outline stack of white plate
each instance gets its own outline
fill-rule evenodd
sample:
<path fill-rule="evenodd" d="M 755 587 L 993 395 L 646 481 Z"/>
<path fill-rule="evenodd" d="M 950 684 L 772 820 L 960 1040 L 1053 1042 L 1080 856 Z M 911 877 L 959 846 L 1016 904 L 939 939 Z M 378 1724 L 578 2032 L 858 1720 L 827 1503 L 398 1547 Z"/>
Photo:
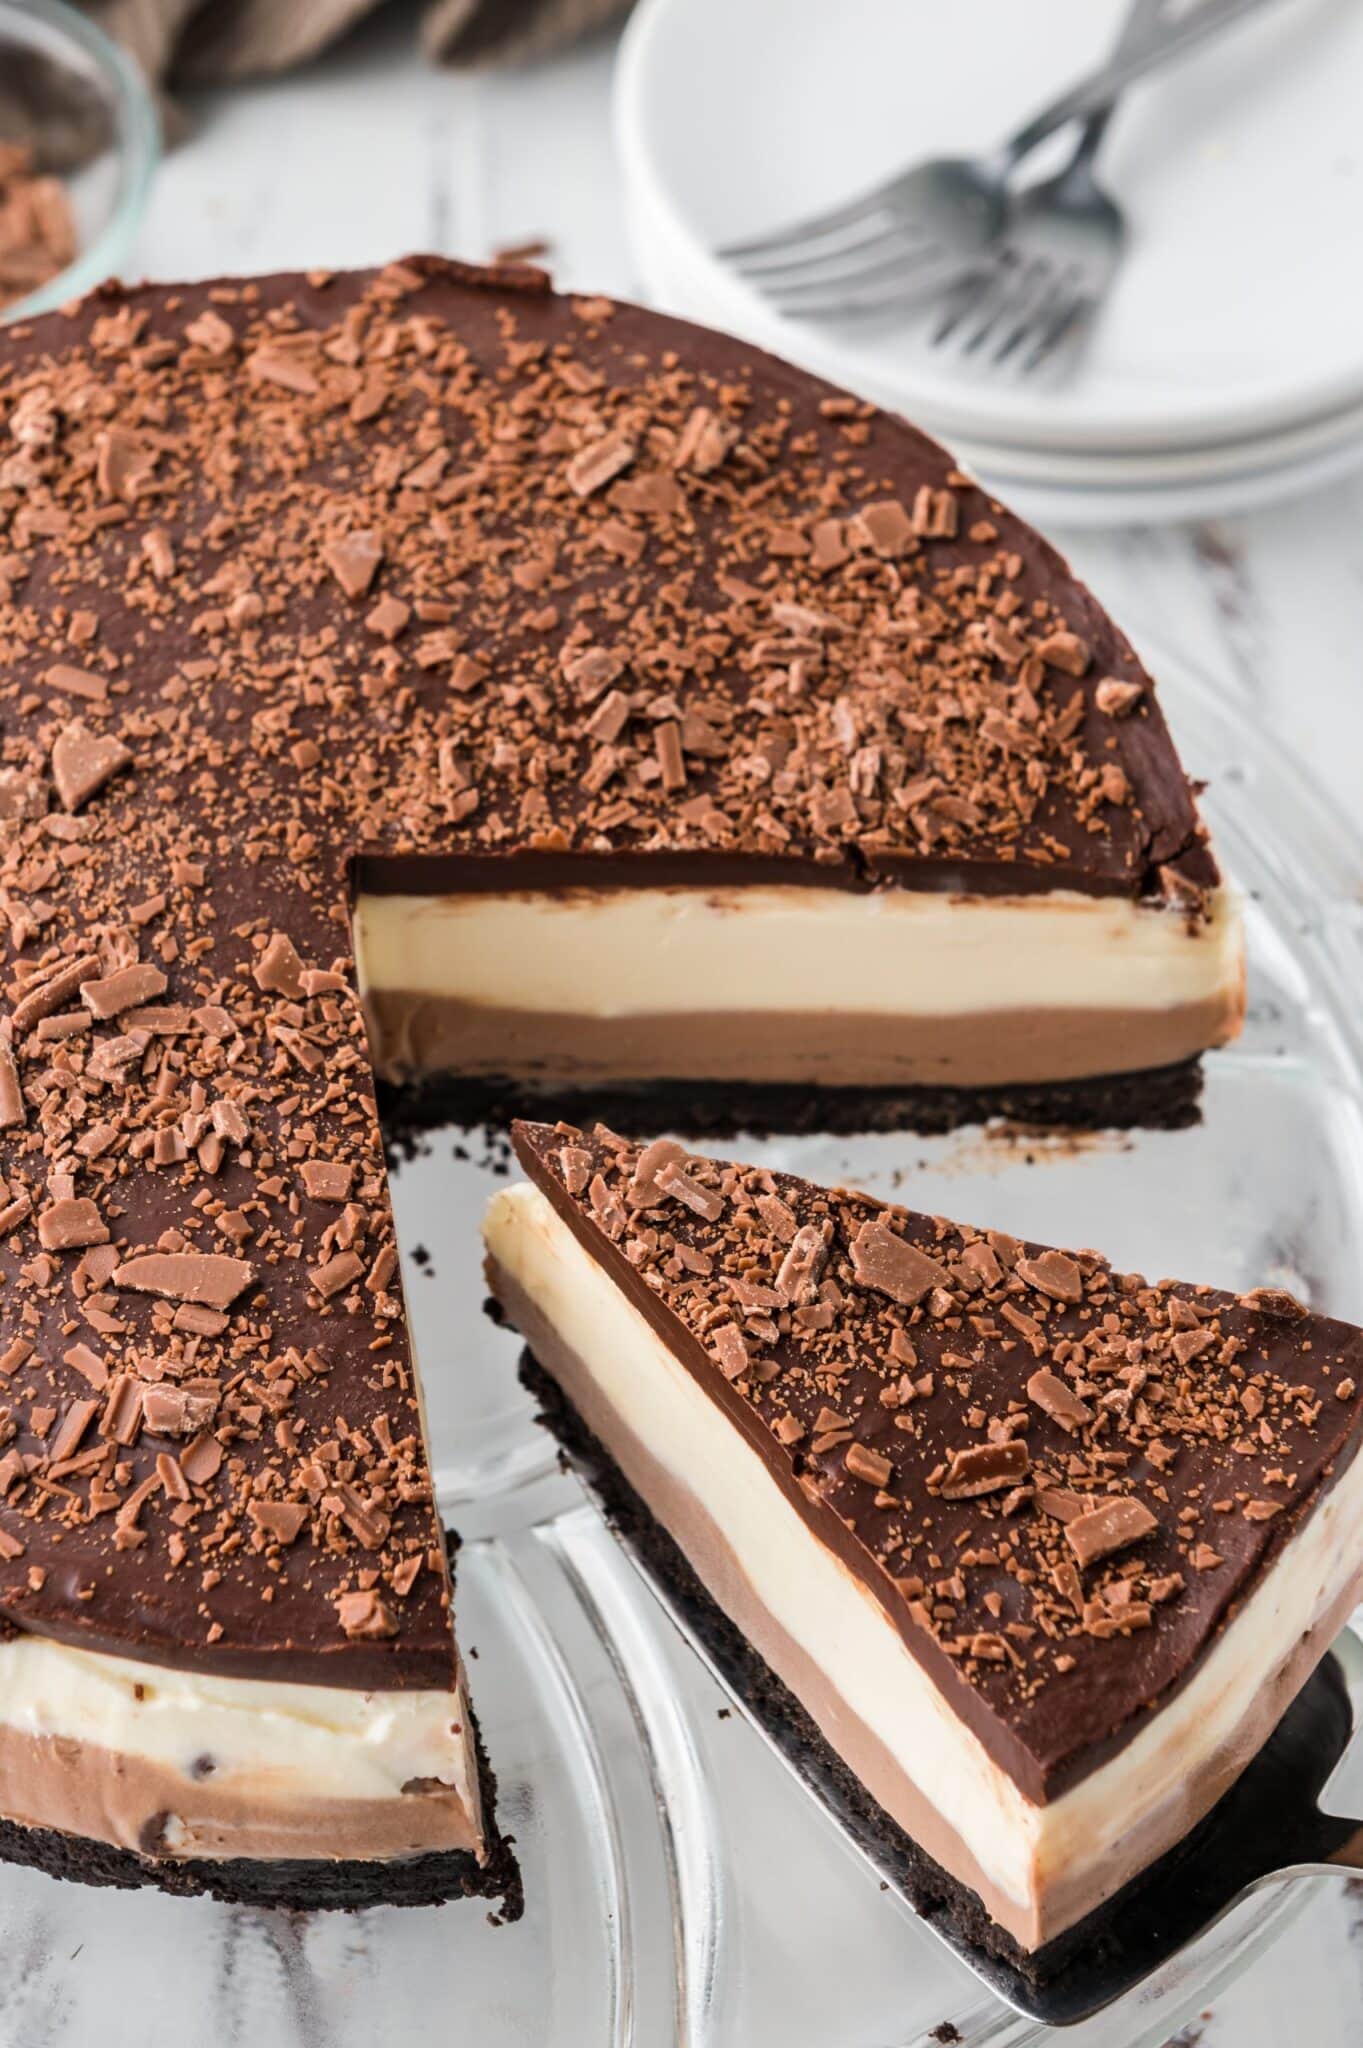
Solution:
<path fill-rule="evenodd" d="M 1059 386 L 966 367 L 929 345 L 923 313 L 815 324 L 781 317 L 712 253 L 716 246 L 819 210 L 921 157 L 987 150 L 1065 83 L 1102 57 L 1117 31 L 1126 0 L 1048 0 L 1044 10 L 999 0 L 640 0 L 624 40 L 616 88 L 617 131 L 632 231 L 645 288 L 659 305 L 742 334 L 904 413 L 951 444 L 970 467 L 1035 519 L 1088 525 L 1192 517 L 1250 507 L 1326 484 L 1363 463 L 1363 7 L 1358 0 L 1280 0 L 1130 92 L 1109 132 L 1099 169 L 1131 221 L 1131 252 L 1077 374 Z"/>

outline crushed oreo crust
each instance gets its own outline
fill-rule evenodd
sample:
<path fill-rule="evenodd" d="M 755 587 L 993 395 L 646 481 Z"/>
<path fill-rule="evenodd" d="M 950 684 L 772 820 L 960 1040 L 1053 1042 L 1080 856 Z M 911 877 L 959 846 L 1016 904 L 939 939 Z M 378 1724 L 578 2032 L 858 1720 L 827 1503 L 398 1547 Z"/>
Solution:
<path fill-rule="evenodd" d="M 868 1585 L 971 1724 L 1031 1797 L 1050 1798 L 1103 1761 L 1188 1677 L 1224 1622 L 1357 1447 L 1363 1331 L 1282 1303 L 1116 1272 L 1097 1253 L 1037 1247 L 763 1169 L 689 1156 L 674 1173 L 710 1196 L 710 1214 L 639 1171 L 640 1147 L 605 1128 L 517 1124 L 514 1145 L 534 1180 L 761 1453 L 787 1496 Z M 816 1274 L 798 1250 L 817 1243 L 826 1254 Z"/>

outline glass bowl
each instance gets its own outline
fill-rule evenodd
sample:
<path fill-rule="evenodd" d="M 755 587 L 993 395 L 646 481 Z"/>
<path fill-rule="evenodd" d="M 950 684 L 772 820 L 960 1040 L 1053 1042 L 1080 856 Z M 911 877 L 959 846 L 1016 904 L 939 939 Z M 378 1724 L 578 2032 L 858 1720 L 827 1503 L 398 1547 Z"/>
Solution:
<path fill-rule="evenodd" d="M 38 171 L 59 177 L 65 187 L 75 226 L 77 253 L 73 261 L 37 288 L 0 310 L 0 321 L 16 321 L 64 304 L 120 270 L 140 224 L 160 147 L 160 124 L 153 101 L 137 67 L 104 33 L 64 0 L 0 0 L 0 141 L 30 144 Z"/>

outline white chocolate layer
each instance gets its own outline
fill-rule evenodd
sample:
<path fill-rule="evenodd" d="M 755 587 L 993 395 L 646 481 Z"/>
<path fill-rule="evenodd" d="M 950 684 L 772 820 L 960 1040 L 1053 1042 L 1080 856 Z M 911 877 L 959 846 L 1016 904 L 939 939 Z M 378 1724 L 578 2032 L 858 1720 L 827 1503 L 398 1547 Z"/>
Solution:
<path fill-rule="evenodd" d="M 724 1541 L 754 1612 L 770 1623 L 760 1647 L 847 1761 L 858 1744 L 891 1760 L 874 1789 L 893 1817 L 921 1839 L 924 1801 L 940 1820 L 929 1851 L 952 1867 L 942 1844 L 959 1844 L 994 1917 L 1027 1948 L 1037 1948 L 1092 1909 L 1181 1838 L 1249 1760 L 1357 1597 L 1363 1551 L 1363 1458 L 1356 1459 L 1291 1539 L 1250 1598 L 1217 1637 L 1188 1683 L 1112 1758 L 1046 1805 L 1029 1800 L 947 1702 L 867 1586 L 821 1543 L 760 1458 L 536 1188 L 519 1184 L 494 1196 L 484 1224 L 492 1272 L 500 1270 L 592 1377 L 592 1424 L 633 1479 L 651 1466 Z M 682 1517 L 658 1516 L 705 1577 Z M 821 1699 L 800 1681 L 810 1669 L 820 1674 Z M 790 1646 L 787 1668 L 772 1656 L 771 1644 Z M 896 1812 L 895 1776 L 906 1792 Z"/>
<path fill-rule="evenodd" d="M 971 898 L 894 887 L 862 894 L 831 888 L 777 885 L 742 888 L 666 888 L 551 894 L 360 895 L 355 910 L 355 942 L 362 989 L 439 997 L 506 1010 L 609 1017 L 695 1012 L 830 1012 L 934 1017 L 1020 1010 L 1155 1011 L 1204 1004 L 1240 987 L 1244 944 L 1232 897 L 1219 891 L 1207 921 L 1194 928 L 1172 910 L 1061 891 L 1035 896 Z"/>

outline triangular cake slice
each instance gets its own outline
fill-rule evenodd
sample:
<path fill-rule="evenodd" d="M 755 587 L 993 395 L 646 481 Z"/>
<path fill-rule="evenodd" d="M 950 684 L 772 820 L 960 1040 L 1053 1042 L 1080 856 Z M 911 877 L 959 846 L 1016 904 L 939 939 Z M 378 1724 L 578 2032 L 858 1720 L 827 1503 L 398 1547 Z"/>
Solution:
<path fill-rule="evenodd" d="M 529 1344 L 527 1371 L 555 1428 L 594 1464 L 609 1503 L 704 1632 L 719 1613 L 731 1639 L 725 1664 L 758 1714 L 807 1761 L 919 1894 L 947 1900 L 971 1934 L 1036 1967 L 1058 1957 L 1079 1925 L 1193 1827 L 1261 1745 L 1353 1607 L 1363 1575 L 1363 1461 L 1358 1461 L 1363 1334 L 1266 1287 L 1244 1296 L 1118 1273 L 1097 1253 L 1044 1248 L 754 1167 L 688 1155 L 672 1140 L 638 1146 L 603 1128 L 518 1124 L 514 1146 L 529 1179 L 495 1196 L 485 1226 L 492 1295 Z"/>

